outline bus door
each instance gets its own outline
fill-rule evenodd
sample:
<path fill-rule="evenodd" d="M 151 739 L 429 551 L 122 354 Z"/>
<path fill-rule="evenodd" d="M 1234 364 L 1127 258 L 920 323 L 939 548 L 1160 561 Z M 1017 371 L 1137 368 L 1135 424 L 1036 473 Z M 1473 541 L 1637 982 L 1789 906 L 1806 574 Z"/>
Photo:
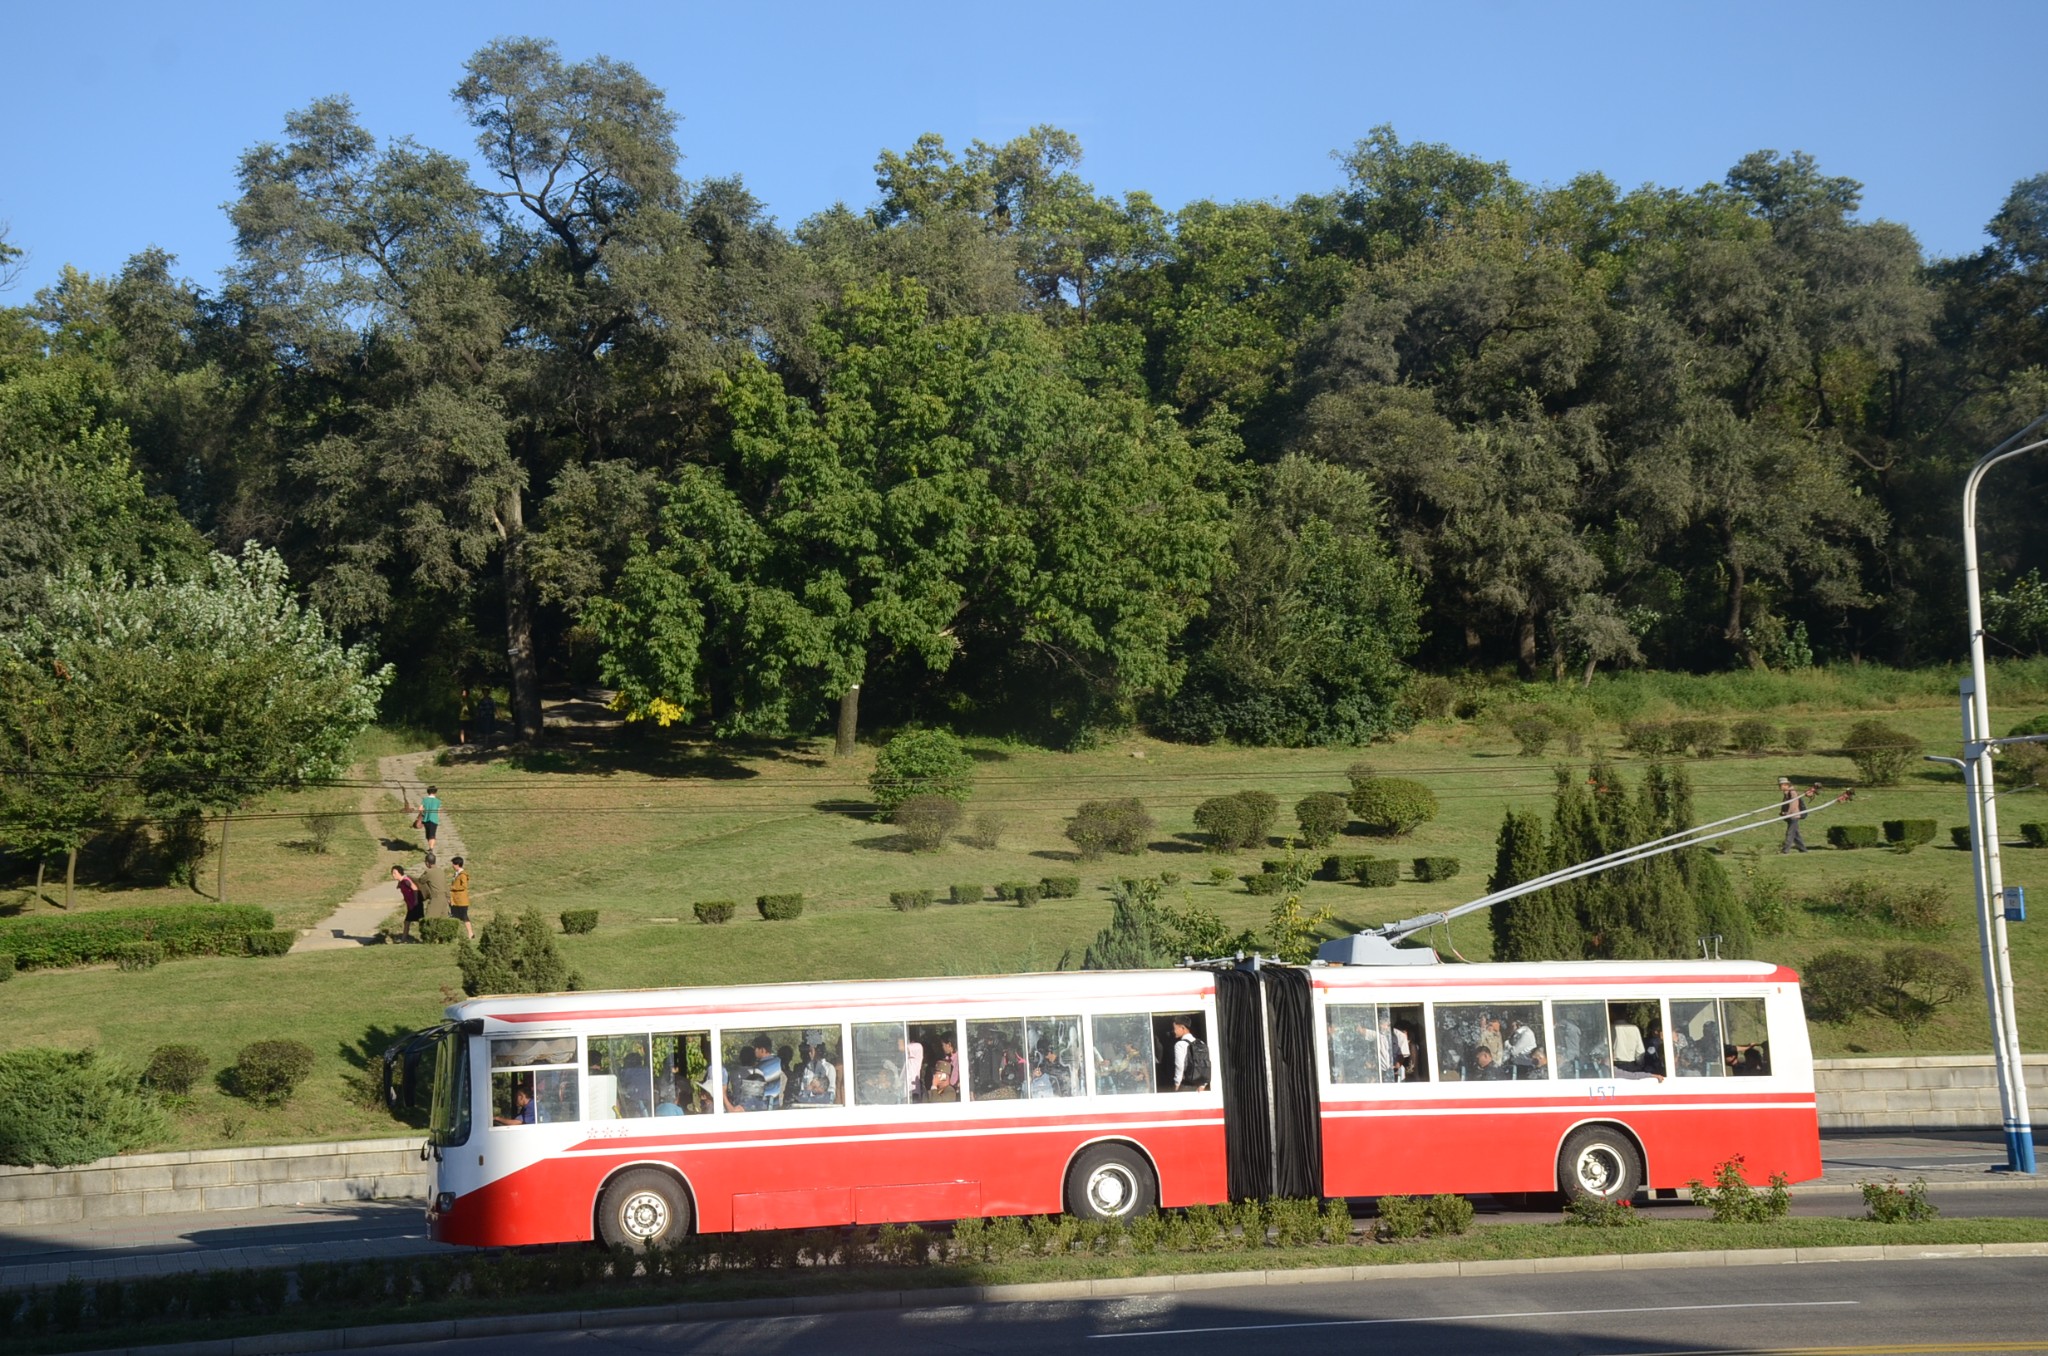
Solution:
<path fill-rule="evenodd" d="M 1283 965 L 1217 972 L 1217 1029 L 1214 1040 L 1223 1096 L 1230 1199 L 1319 1198 L 1323 1184 L 1320 1104 L 1314 1050 L 1314 1013 L 1308 972 Z"/>

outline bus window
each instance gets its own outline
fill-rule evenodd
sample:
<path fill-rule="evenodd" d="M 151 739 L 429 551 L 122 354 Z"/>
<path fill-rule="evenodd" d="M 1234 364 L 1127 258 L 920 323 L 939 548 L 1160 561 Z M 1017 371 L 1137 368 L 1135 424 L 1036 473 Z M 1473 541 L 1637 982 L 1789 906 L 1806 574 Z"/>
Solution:
<path fill-rule="evenodd" d="M 714 1102 L 710 1085 L 710 1037 L 708 1031 L 672 1033 L 656 1033 L 651 1038 L 653 1078 L 653 1115 L 658 1117 L 710 1113 Z"/>
<path fill-rule="evenodd" d="M 1674 1071 L 1681 1078 L 1726 1076 L 1727 1070 L 1723 1050 L 1724 1040 L 1717 999 L 1675 999 L 1671 1000 L 1670 1056 Z"/>
<path fill-rule="evenodd" d="M 836 1027 L 804 1028 L 797 1050 L 795 1066 L 787 1071 L 791 1082 L 786 1104 L 801 1107 L 817 1107 L 843 1105 L 842 1085 L 843 1054 L 840 1029 Z"/>
<path fill-rule="evenodd" d="M 1158 1053 L 1158 1078 L 1161 1091 L 1198 1091 L 1216 1087 L 1215 1054 L 1209 1043 L 1205 1014 L 1197 1011 L 1153 1015 L 1154 1048 Z M 1185 1026 L 1191 1039 L 1185 1042 L 1179 1039 L 1176 1028 Z"/>
<path fill-rule="evenodd" d="M 1762 998 L 1722 999 L 1724 1057 L 1728 1062 L 1730 1073 L 1737 1076 L 1767 1076 L 1771 1072 L 1765 1002 Z"/>
<path fill-rule="evenodd" d="M 1542 1079 L 1549 1077 L 1549 1054 L 1542 1038 L 1541 1004 L 1532 1003 L 1438 1004 L 1435 1010 L 1439 1048 L 1438 1066 L 1445 1080 L 1486 1081 Z"/>
<path fill-rule="evenodd" d="M 905 1027 L 901 1022 L 856 1024 L 852 1029 L 853 1100 L 861 1106 L 906 1105 L 909 1101 Z"/>
<path fill-rule="evenodd" d="M 1613 1076 L 1613 1070 L 1606 1004 L 1597 1001 L 1587 1002 L 1555 1001 L 1552 1005 L 1553 1027 L 1553 1066 L 1560 1078 L 1583 1079 L 1607 1079 Z"/>
<path fill-rule="evenodd" d="M 792 1074 L 804 1032 L 799 1028 L 783 1028 L 751 1032 L 724 1032 L 721 1046 L 726 1074 L 726 1110 L 748 1112 L 782 1110 L 790 1105 Z"/>
<path fill-rule="evenodd" d="M 491 1040 L 493 1123 L 499 1127 L 579 1121 L 582 1110 L 578 1102 L 579 1086 L 575 1037 L 542 1038 L 500 1037 Z"/>
<path fill-rule="evenodd" d="M 1026 1096 L 1027 1071 L 1025 1022 L 1021 1019 L 989 1019 L 968 1022 L 968 1067 L 969 1095 L 972 1100 L 995 1100 Z"/>
<path fill-rule="evenodd" d="M 1425 1080 L 1427 1067 L 1421 1053 L 1422 1009 L 1420 1005 L 1358 1005 L 1331 1005 L 1327 1011 L 1330 1058 L 1330 1081 L 1334 1084 L 1372 1084 Z"/>
<path fill-rule="evenodd" d="M 1627 1078 L 1661 1077 L 1667 1072 L 1665 1044 L 1661 1018 L 1661 1006 L 1657 1000 L 1612 1000 L 1608 1004 L 1607 1026 L 1615 1075 Z"/>
<path fill-rule="evenodd" d="M 1099 1095 L 1148 1094 L 1155 1090 L 1152 1020 L 1149 1014 L 1096 1015 L 1092 1020 L 1095 1093 Z"/>
<path fill-rule="evenodd" d="M 588 1069 L 591 1079 L 587 1097 L 594 1100 L 608 1092 L 610 1104 L 603 1115 L 595 1104 L 590 1109 L 590 1119 L 645 1118 L 653 1115 L 653 1086 L 647 1035 L 635 1034 L 623 1036 L 591 1036 L 588 1041 Z"/>
<path fill-rule="evenodd" d="M 1069 1097 L 1086 1092 L 1077 1082 L 1076 1070 L 1079 1063 L 1081 1047 L 1081 1025 L 1079 1017 L 1031 1018 L 1027 1024 L 1029 1071 L 1026 1090 L 1031 1098 Z"/>

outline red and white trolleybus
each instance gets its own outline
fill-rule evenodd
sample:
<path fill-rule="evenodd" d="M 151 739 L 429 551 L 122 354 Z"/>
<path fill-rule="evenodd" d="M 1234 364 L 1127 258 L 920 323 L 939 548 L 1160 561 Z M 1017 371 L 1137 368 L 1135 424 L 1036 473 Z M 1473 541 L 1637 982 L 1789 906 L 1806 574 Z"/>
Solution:
<path fill-rule="evenodd" d="M 401 1075 L 431 1059 L 432 1236 L 445 1242 L 490 1246 L 585 1240 L 641 1246 L 683 1234 L 1066 1211 L 1099 1219 L 1246 1197 L 1570 1190 L 1614 1198 L 1703 1178 L 1736 1153 L 1753 1175 L 1809 1179 L 1821 1171 L 1811 1055 L 1794 972 L 1765 963 L 1675 961 L 1435 966 L 1277 966 L 796 984 L 487 998 L 450 1005 L 446 1022 L 395 1046 L 386 1068 Z"/>

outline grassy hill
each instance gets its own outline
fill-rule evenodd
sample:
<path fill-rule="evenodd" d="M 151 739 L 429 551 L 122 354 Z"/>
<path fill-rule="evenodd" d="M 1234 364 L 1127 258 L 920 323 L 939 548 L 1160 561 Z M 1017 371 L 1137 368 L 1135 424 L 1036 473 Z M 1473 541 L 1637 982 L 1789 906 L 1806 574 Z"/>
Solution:
<path fill-rule="evenodd" d="M 1770 802 L 1778 774 L 1848 786 L 1856 773 L 1837 745 L 1852 722 L 1875 713 L 1946 753 L 1956 745 L 1954 675 L 1863 671 L 1826 675 L 1622 676 L 1579 691 L 1512 687 L 1461 699 L 1472 716 L 1427 722 L 1402 740 L 1364 750 L 1252 750 L 1172 745 L 1136 736 L 1080 754 L 970 740 L 978 765 L 970 814 L 1000 818 L 998 845 L 915 854 L 864 806 L 872 750 L 835 762 L 822 742 L 723 748 L 680 741 L 651 750 L 592 731 L 536 753 L 452 758 L 434 771 L 450 816 L 468 842 L 480 918 L 494 909 L 597 907 L 599 930 L 560 943 L 590 985 L 602 987 L 1005 971 L 1074 964 L 1107 917 L 1107 885 L 1119 875 L 1178 873 L 1166 896 L 1212 907 L 1233 927 L 1263 927 L 1272 901 L 1208 880 L 1219 863 L 1242 875 L 1285 847 L 1225 856 L 1205 852 L 1191 818 L 1202 798 L 1248 788 L 1279 798 L 1286 830 L 1294 801 L 1314 790 L 1342 790 L 1354 761 L 1431 784 L 1442 814 L 1403 841 L 1348 836 L 1333 850 L 1462 859 L 1458 879 L 1377 889 L 1317 881 L 1306 902 L 1331 907 L 1341 929 L 1461 902 L 1484 890 L 1497 826 L 1507 809 L 1547 810 L 1556 765 L 1609 755 L 1633 782 L 1643 760 L 1619 751 L 1622 721 L 1692 713 L 1754 715 L 1812 730 L 1806 752 L 1685 760 L 1702 820 Z M 451 949 L 415 945 L 259 959 L 185 960 L 137 974 L 108 969 L 20 974 L 4 991 L 11 1012 L 0 1045 L 94 1045 L 139 1065 L 157 1043 L 197 1043 L 220 1065 L 254 1038 L 296 1035 L 319 1051 L 322 1066 L 290 1107 L 261 1112 L 210 1088 L 179 1119 L 183 1144 L 381 1134 L 394 1128 L 363 1094 L 362 1076 L 391 1034 L 426 1023 L 459 990 Z M 1923 816 L 1942 825 L 1938 842 L 1910 853 L 1817 851 L 1785 859 L 1773 828 L 1728 841 L 1723 859 L 1739 887 L 1818 897 L 1860 875 L 1944 891 L 1951 921 L 1938 944 L 1974 958 L 1969 855 L 1948 845 L 1947 827 L 1965 819 L 1960 783 L 1945 768 L 1917 763 L 1898 787 L 1873 789 L 1815 822 L 1809 840 L 1822 844 L 1825 824 Z M 275 907 L 288 924 L 307 925 L 393 856 L 352 817 L 343 818 L 326 859 L 303 851 L 302 809 L 350 807 L 361 792 L 326 790 L 285 798 L 234 833 L 231 897 Z M 1982 997 L 1971 997 L 1911 1035 L 1877 1018 L 1814 1030 L 1820 1052 L 1984 1050 Z M 1080 800 L 1135 795 L 1158 821 L 1143 855 L 1077 862 L 1062 827 Z M 899 914 L 890 891 L 1048 876 L 1079 874 L 1082 896 L 1023 909 L 993 901 Z M 1883 947 L 1885 932 L 1798 908 L 1783 933 L 1758 938 L 1758 955 L 1795 964 L 1829 946 Z M 1582 754 L 1522 757 L 1507 722 L 1535 701 L 1581 727 Z M 2048 997 L 2048 944 L 2035 923 L 2011 930 L 2023 1027 Z M 2001 669 L 1994 690 L 2012 724 L 2048 706 L 2048 664 Z M 1433 938 L 1445 956 L 1488 957 L 1485 917 L 1471 916 Z M 801 890 L 809 902 L 801 920 L 766 923 L 751 908 L 757 894 Z M 2007 879 L 2036 886 L 2048 910 L 2048 852 L 2008 851 Z M 81 907 L 193 898 L 189 890 L 85 891 Z M 2048 798 L 2022 793 L 2002 807 L 2008 846 L 2024 820 L 2048 818 Z M 739 916 L 721 928 L 694 923 L 692 901 L 738 900 Z M 384 838 L 415 838 L 394 799 L 380 821 Z M 13 909 L 49 910 L 17 890 Z"/>

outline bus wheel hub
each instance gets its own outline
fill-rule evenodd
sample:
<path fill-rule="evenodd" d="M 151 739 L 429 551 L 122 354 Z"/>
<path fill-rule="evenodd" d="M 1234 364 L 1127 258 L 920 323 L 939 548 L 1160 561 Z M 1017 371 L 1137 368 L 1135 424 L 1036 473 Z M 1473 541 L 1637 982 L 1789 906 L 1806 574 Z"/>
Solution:
<path fill-rule="evenodd" d="M 1127 1207 L 1132 1195 L 1131 1184 L 1122 1173 L 1112 1169 L 1104 1169 L 1096 1174 L 1091 1183 L 1091 1197 L 1096 1207 L 1106 1214 L 1119 1214 Z"/>
<path fill-rule="evenodd" d="M 637 1238 L 650 1240 L 660 1236 L 668 1227 L 668 1210 L 665 1202 L 656 1194 L 648 1192 L 635 1194 L 624 1203 L 621 1213 L 621 1222 L 627 1232 Z"/>

